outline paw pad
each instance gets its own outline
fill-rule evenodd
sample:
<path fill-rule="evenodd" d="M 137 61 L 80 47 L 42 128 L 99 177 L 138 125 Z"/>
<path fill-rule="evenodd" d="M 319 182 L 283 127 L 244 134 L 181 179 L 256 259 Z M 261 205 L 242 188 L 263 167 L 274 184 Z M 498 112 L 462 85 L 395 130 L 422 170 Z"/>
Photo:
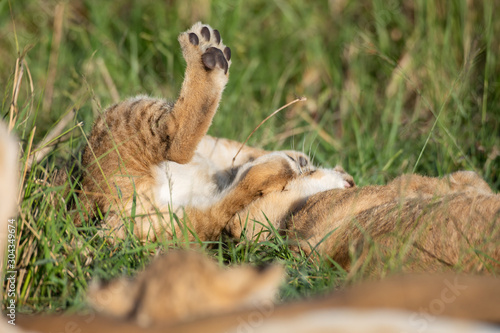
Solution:
<path fill-rule="evenodd" d="M 197 35 L 194 33 L 190 33 L 189 35 L 189 39 L 190 43 L 196 46 L 199 44 L 199 40 Z"/>
<path fill-rule="evenodd" d="M 219 31 L 215 29 L 214 32 L 214 34 L 217 44 L 220 44 L 221 38 Z"/>
<path fill-rule="evenodd" d="M 218 68 L 224 71 L 226 75 L 231 63 L 231 52 L 230 48 L 222 44 L 222 39 L 219 31 L 207 25 L 204 25 L 198 22 L 189 29 L 184 35 L 184 37 L 187 33 L 187 38 L 183 39 L 190 42 L 188 44 L 198 47 L 199 52 L 201 52 L 201 62 L 207 71 L 210 71 Z"/>
<path fill-rule="evenodd" d="M 215 68 L 217 64 L 217 66 L 224 70 L 224 73 L 227 73 L 228 67 L 228 62 L 227 62 L 223 53 L 220 49 L 214 47 L 210 47 L 202 56 L 202 61 L 206 68 L 211 69 Z"/>
<path fill-rule="evenodd" d="M 229 60 L 231 59 L 231 51 L 229 47 L 225 47 L 224 52 L 224 54 L 228 61 Z"/>
<path fill-rule="evenodd" d="M 201 34 L 207 42 L 208 41 L 210 40 L 210 33 L 209 29 L 205 26 L 201 29 Z"/>

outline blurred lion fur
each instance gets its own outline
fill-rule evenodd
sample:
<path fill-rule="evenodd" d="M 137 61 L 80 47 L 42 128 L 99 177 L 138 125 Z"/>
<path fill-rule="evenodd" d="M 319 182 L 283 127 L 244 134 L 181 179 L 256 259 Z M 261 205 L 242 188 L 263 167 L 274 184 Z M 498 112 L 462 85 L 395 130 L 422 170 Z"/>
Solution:
<path fill-rule="evenodd" d="M 115 279 L 107 283 L 94 282 L 91 286 L 88 293 L 88 303 L 99 312 L 123 319 L 131 319 L 143 326 L 148 326 L 154 323 L 183 321 L 184 320 L 205 317 L 209 315 L 262 306 L 272 306 L 279 287 L 284 280 L 284 271 L 282 266 L 276 264 L 257 267 L 247 265 L 222 268 L 215 262 L 203 254 L 192 251 L 187 251 L 174 250 L 153 260 L 151 264 L 133 279 L 126 277 Z"/>
<path fill-rule="evenodd" d="M 5 265 L 5 252 L 7 248 L 8 232 L 8 221 L 17 214 L 17 210 L 16 203 L 18 191 L 18 142 L 9 132 L 6 125 L 0 121 L 0 187 L 2 191 L 0 202 L 0 276 L 4 277 Z M 8 319 L 2 316 L 0 319 L 0 331 L 6 333 L 13 333 L 20 332 L 15 326 L 7 323 Z M 0 291 L 0 299 L 4 298 L 4 294 L 3 287 Z"/>
<path fill-rule="evenodd" d="M 498 273 L 500 266 L 500 195 L 493 193 L 485 181 L 474 172 L 459 171 L 440 179 L 415 175 L 404 175 L 383 186 L 372 186 L 323 192 L 311 197 L 300 211 L 287 221 L 287 234 L 305 254 L 328 256 L 347 270 L 369 269 L 370 274 L 378 273 L 382 275 L 386 263 L 394 259 L 402 272 L 432 272 L 452 270 L 473 273 L 483 272 Z"/>
<path fill-rule="evenodd" d="M 500 325 L 500 314 L 498 302 L 500 295 L 500 284 L 497 279 L 491 276 L 480 276 L 445 274 L 426 275 L 415 275 L 392 276 L 380 281 L 365 281 L 329 295 L 277 305 L 251 307 L 242 309 L 235 308 L 228 311 L 182 320 L 170 320 L 158 321 L 147 327 L 140 326 L 133 318 L 113 318 L 101 313 L 36 316 L 21 315 L 19 319 L 20 327 L 37 330 L 42 333 L 63 332 L 69 328 L 91 333 L 125 333 L 140 332 L 149 333 L 172 332 L 205 332 L 209 333 L 224 332 L 284 333 L 359 332 L 410 332 L 414 333 L 421 332 L 498 332 L 498 327 L 489 325 Z M 154 301 L 161 306 L 159 298 Z M 196 276 L 204 280 L 207 276 Z"/>

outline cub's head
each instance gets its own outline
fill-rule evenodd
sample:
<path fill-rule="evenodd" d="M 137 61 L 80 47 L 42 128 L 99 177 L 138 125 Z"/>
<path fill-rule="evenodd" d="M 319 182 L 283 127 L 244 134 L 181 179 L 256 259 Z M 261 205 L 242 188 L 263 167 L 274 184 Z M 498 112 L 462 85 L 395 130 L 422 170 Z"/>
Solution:
<path fill-rule="evenodd" d="M 344 189 L 354 187 L 355 185 L 353 177 L 346 172 L 340 165 L 332 169 L 322 168 L 316 168 L 311 162 L 308 156 L 302 152 L 294 151 L 282 151 L 290 160 L 295 169 L 298 170 L 297 177 L 287 185 L 287 189 L 291 190 L 295 189 L 300 191 L 304 196 L 308 196 L 320 192 L 333 189 Z"/>

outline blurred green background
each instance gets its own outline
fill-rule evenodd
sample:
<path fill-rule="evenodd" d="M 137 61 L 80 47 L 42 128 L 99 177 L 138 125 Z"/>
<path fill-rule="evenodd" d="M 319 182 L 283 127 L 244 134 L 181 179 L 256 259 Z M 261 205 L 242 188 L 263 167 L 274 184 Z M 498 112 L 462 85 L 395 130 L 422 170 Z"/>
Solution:
<path fill-rule="evenodd" d="M 114 101 L 136 94 L 147 94 L 175 99 L 183 78 L 184 63 L 176 39 L 178 33 L 190 27 L 193 22 L 201 20 L 220 30 L 225 42 L 234 51 L 231 77 L 210 133 L 242 141 L 265 116 L 296 96 L 306 96 L 308 100 L 282 112 L 257 132 L 249 143 L 272 149 L 293 148 L 311 153 L 318 164 L 333 165 L 341 162 L 360 184 L 384 182 L 400 173 L 413 171 L 438 176 L 460 169 L 476 170 L 496 189 L 500 188 L 499 171 L 500 74 L 499 50 L 500 21 L 493 19 L 500 6 L 493 1 L 284 1 L 207 1 L 11 1 L 1 0 L 0 5 L 0 84 L 4 91 L 3 110 L 5 116 L 11 99 L 15 61 L 23 53 L 34 84 L 32 92 L 25 74 L 18 104 L 20 108 L 29 108 L 30 117 L 25 127 L 37 126 L 35 144 L 63 114 L 74 108 L 87 133 L 96 114 Z M 75 154 L 75 145 L 61 148 Z"/>

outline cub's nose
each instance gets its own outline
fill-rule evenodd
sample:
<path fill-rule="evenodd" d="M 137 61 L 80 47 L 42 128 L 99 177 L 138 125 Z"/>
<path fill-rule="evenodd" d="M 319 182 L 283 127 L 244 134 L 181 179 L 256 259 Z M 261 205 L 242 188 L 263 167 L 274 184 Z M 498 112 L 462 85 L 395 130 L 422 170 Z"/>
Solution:
<path fill-rule="evenodd" d="M 354 187 L 356 186 L 353 179 L 351 178 L 347 179 L 345 179 L 343 183 L 344 183 L 344 188 L 349 188 Z"/>

